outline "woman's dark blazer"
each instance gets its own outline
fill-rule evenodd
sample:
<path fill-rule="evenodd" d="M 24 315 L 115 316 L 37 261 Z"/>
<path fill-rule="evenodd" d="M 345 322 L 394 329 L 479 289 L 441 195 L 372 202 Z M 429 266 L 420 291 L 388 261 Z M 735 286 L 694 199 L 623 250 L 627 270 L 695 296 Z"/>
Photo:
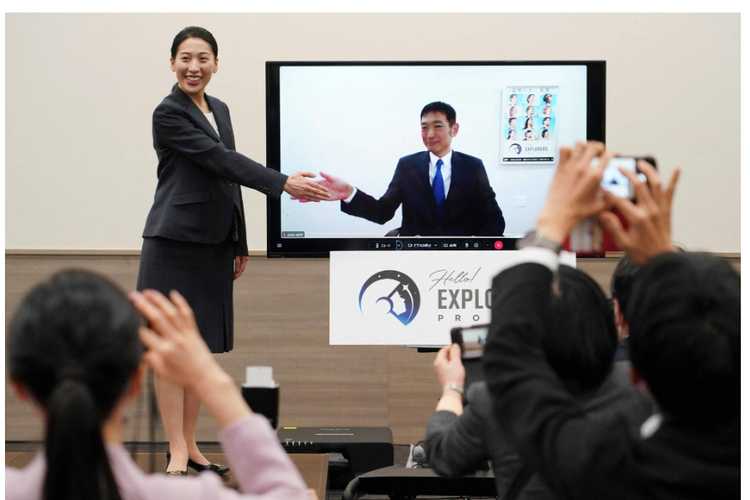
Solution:
<path fill-rule="evenodd" d="M 216 244 L 227 240 L 235 211 L 239 211 L 239 240 L 236 255 L 247 255 L 247 247 L 243 205 L 240 184 L 255 189 L 267 195 L 279 197 L 286 182 L 287 176 L 264 166 L 236 152 L 232 126 L 228 108 L 221 100 L 205 95 L 220 132 L 220 138 L 202 112 L 180 88 L 175 86 L 173 92 L 164 99 L 155 110 L 153 116 L 153 140 L 158 159 L 157 177 L 158 181 L 153 205 L 147 217 L 143 237 L 162 237 L 180 241 L 209 244 Z"/>

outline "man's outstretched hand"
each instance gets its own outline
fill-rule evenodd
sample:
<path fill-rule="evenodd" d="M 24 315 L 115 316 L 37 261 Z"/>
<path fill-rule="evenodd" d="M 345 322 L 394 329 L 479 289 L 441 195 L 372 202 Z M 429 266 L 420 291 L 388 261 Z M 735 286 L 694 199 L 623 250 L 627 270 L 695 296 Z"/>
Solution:
<path fill-rule="evenodd" d="M 354 191 L 354 187 L 352 186 L 346 181 L 340 178 L 321 172 L 320 173 L 322 179 L 310 182 L 312 182 L 327 189 L 327 192 L 329 196 L 325 201 L 336 201 L 348 198 Z M 292 196 L 292 200 L 297 200 L 303 203 L 314 200 L 305 200 L 298 197 Z"/>
<path fill-rule="evenodd" d="M 284 191 L 290 194 L 293 199 L 318 202 L 331 199 L 327 188 L 319 183 L 309 180 L 309 178 L 314 178 L 315 174 L 308 172 L 297 172 L 289 176 L 284 186 Z"/>
<path fill-rule="evenodd" d="M 637 167 L 648 178 L 648 185 L 640 180 L 635 173 L 621 169 L 620 170 L 634 185 L 637 203 L 605 192 L 605 200 L 629 222 L 626 230 L 615 214 L 610 211 L 603 211 L 600 215 L 601 222 L 609 232 L 620 249 L 624 250 L 630 259 L 635 263 L 641 265 L 654 256 L 662 252 L 675 251 L 671 236 L 671 208 L 676 185 L 679 178 L 680 170 L 676 168 L 666 190 L 662 190 L 661 181 L 657 172 L 649 163 L 639 159 Z"/>

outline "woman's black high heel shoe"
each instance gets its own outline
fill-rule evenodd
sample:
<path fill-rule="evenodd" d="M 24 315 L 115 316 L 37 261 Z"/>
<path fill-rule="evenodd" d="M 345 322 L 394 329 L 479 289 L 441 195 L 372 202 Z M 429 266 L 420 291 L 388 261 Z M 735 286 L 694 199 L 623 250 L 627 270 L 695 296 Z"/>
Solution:
<path fill-rule="evenodd" d="M 166 456 L 167 460 L 167 464 L 165 470 L 165 474 L 168 476 L 185 476 L 189 475 L 187 470 L 167 471 L 166 470 L 169 466 L 171 459 L 171 455 L 169 451 L 167 451 Z"/>
<path fill-rule="evenodd" d="M 219 475 L 223 475 L 230 471 L 230 469 L 228 466 L 218 463 L 211 463 L 207 465 L 202 465 L 195 462 L 188 458 L 187 466 L 199 472 L 207 471 L 211 471 Z"/>

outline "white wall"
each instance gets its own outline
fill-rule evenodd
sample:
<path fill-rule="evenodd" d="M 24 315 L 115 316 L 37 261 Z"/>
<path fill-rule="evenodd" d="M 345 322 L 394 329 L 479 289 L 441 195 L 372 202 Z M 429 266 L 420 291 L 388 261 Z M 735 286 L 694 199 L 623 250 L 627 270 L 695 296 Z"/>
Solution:
<path fill-rule="evenodd" d="M 527 14 L 378 14 L 159 15 L 155 14 L 7 14 L 6 21 L 6 249 L 139 249 L 142 229 L 156 183 L 156 158 L 151 145 L 151 113 L 175 81 L 168 64 L 170 41 L 183 26 L 194 24 L 209 28 L 219 41 L 219 70 L 208 91 L 230 104 L 238 151 L 265 163 L 265 60 L 607 60 L 607 147 L 625 154 L 654 155 L 667 175 L 675 165 L 684 169 L 675 204 L 674 238 L 692 248 L 723 252 L 740 252 L 740 14 L 663 15 Z M 251 250 L 265 250 L 265 198 L 256 192 L 245 190 Z"/>

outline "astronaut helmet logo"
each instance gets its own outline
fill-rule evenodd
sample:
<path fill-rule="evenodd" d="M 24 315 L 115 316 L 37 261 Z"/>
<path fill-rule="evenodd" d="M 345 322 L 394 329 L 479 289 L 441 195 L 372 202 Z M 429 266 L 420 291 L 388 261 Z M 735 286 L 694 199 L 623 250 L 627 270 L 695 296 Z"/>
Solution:
<path fill-rule="evenodd" d="M 363 285 L 359 295 L 359 307 L 362 314 L 369 318 L 395 318 L 405 326 L 412 322 L 419 310 L 420 304 L 420 293 L 414 281 L 404 273 L 394 270 L 383 270 L 371 276 Z"/>

